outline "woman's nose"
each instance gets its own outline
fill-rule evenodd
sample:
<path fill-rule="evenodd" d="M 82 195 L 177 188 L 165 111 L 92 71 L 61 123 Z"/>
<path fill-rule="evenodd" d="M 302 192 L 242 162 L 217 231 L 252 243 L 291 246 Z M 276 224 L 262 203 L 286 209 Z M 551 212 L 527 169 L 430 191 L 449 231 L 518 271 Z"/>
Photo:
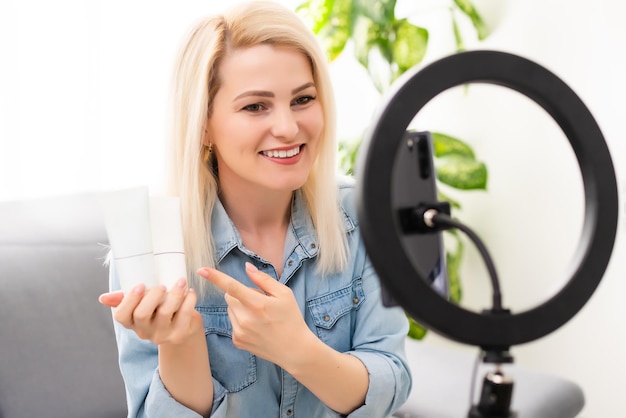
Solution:
<path fill-rule="evenodd" d="M 276 109 L 273 116 L 271 134 L 277 138 L 283 138 L 287 140 L 291 140 L 295 137 L 299 130 L 298 122 L 293 111 L 290 109 Z"/>

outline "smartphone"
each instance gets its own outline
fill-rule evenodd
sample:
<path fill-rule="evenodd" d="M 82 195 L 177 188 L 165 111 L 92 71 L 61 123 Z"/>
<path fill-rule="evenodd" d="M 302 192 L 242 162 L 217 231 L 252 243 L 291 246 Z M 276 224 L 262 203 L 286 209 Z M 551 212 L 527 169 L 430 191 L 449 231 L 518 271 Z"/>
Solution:
<path fill-rule="evenodd" d="M 398 148 L 392 175 L 391 193 L 392 205 L 397 215 L 397 223 L 400 229 L 401 241 L 407 256 L 422 279 L 427 280 L 431 287 L 445 298 L 449 297 L 449 289 L 442 233 L 415 228 L 411 224 L 411 219 L 407 221 L 406 214 L 424 204 L 438 204 L 435 167 L 433 157 L 433 145 L 430 133 L 426 131 L 406 131 L 401 144 Z M 385 290 L 383 285 L 383 305 L 388 306 L 397 306 L 392 297 Z"/>

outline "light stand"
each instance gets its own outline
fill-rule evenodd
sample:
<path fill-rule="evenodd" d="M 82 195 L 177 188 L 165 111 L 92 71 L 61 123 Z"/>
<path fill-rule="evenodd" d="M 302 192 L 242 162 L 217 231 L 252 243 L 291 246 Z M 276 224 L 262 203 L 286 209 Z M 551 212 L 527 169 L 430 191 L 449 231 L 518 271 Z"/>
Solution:
<path fill-rule="evenodd" d="M 486 363 L 491 363 L 495 364 L 495 369 L 484 376 L 478 404 L 471 407 L 467 418 L 516 418 L 518 414 L 510 409 L 513 395 L 514 382 L 512 378 L 505 374 L 501 367 L 502 364 L 514 362 L 508 351 L 497 350 L 484 353 L 483 360 Z"/>
<path fill-rule="evenodd" d="M 495 364 L 495 370 L 485 376 L 479 403 L 470 409 L 468 416 L 472 418 L 508 418 L 516 416 L 510 410 L 513 382 L 503 374 L 500 365 L 512 361 L 509 350 L 513 346 L 538 339 L 554 331 L 568 321 L 583 307 L 597 287 L 609 262 L 614 243 L 618 217 L 618 203 L 616 179 L 610 154 L 601 131 L 588 109 L 576 94 L 557 76 L 534 62 L 515 55 L 496 51 L 471 51 L 453 55 L 408 73 L 394 85 L 360 148 L 357 170 L 357 207 L 363 238 L 373 265 L 390 297 L 411 316 L 428 328 L 443 336 L 458 342 L 480 347 L 484 354 L 483 362 Z M 529 310 L 513 313 L 499 306 L 479 313 L 467 310 L 442 298 L 431 286 L 432 259 L 425 265 L 418 254 L 431 252 L 437 241 L 432 239 L 439 232 L 420 229 L 434 220 L 423 218 L 428 209 L 436 209 L 435 221 L 447 221 L 430 188 L 424 196 L 424 182 L 417 182 L 417 188 L 408 187 L 406 183 L 415 172 L 420 173 L 423 168 L 418 166 L 408 175 L 402 171 L 406 166 L 397 162 L 406 143 L 406 129 L 417 113 L 432 99 L 444 90 L 460 85 L 477 82 L 495 84 L 516 90 L 539 104 L 560 126 L 574 150 L 582 176 L 585 195 L 585 216 L 581 238 L 573 261 L 571 276 L 562 288 L 547 301 Z"/>
<path fill-rule="evenodd" d="M 510 410 L 513 390 L 513 380 L 504 374 L 497 365 L 495 371 L 486 374 L 483 380 L 483 384 L 480 399 L 478 405 L 472 406 L 467 417 L 472 418 L 498 417 L 499 418 L 516 418 L 517 414 Z"/>

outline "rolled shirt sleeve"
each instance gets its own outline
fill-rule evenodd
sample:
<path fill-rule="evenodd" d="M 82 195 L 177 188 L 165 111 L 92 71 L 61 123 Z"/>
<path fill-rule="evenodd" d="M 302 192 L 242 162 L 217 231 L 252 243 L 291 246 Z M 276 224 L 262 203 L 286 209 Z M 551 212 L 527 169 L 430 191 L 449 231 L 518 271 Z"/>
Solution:
<path fill-rule="evenodd" d="M 411 383 L 409 376 L 406 372 L 405 366 L 400 362 L 395 362 L 392 358 L 383 356 L 378 353 L 359 351 L 349 353 L 360 359 L 367 369 L 370 377 L 369 385 L 364 405 L 355 410 L 348 416 L 351 418 L 369 418 L 377 416 L 381 417 L 390 415 L 401 406 L 406 400 Z"/>
<path fill-rule="evenodd" d="M 409 324 L 404 311 L 398 307 L 386 307 L 382 304 L 380 283 L 368 259 L 363 272 L 363 283 L 367 302 L 360 307 L 357 316 L 353 341 L 354 347 L 350 354 L 360 359 L 367 369 L 370 378 L 369 385 L 364 405 L 351 413 L 349 418 L 382 417 L 390 415 L 404 404 L 410 392 L 412 385 L 412 376 L 406 359 L 405 344 Z"/>

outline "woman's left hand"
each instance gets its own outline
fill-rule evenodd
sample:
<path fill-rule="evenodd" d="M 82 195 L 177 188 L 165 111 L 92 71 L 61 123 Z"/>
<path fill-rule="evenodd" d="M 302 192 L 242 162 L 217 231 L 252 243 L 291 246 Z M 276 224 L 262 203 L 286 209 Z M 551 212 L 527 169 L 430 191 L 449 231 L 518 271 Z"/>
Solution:
<path fill-rule="evenodd" d="M 225 292 L 225 300 L 228 305 L 228 313 L 233 329 L 232 341 L 236 347 L 247 351 L 287 369 L 298 362 L 298 356 L 303 353 L 295 347 L 300 344 L 306 344 L 310 339 L 315 337 L 306 324 L 291 289 L 268 275 L 260 271 L 250 263 L 246 263 L 246 272 L 252 281 L 259 289 L 252 288 L 217 270 L 208 268 L 200 268 L 197 273 Z"/>

